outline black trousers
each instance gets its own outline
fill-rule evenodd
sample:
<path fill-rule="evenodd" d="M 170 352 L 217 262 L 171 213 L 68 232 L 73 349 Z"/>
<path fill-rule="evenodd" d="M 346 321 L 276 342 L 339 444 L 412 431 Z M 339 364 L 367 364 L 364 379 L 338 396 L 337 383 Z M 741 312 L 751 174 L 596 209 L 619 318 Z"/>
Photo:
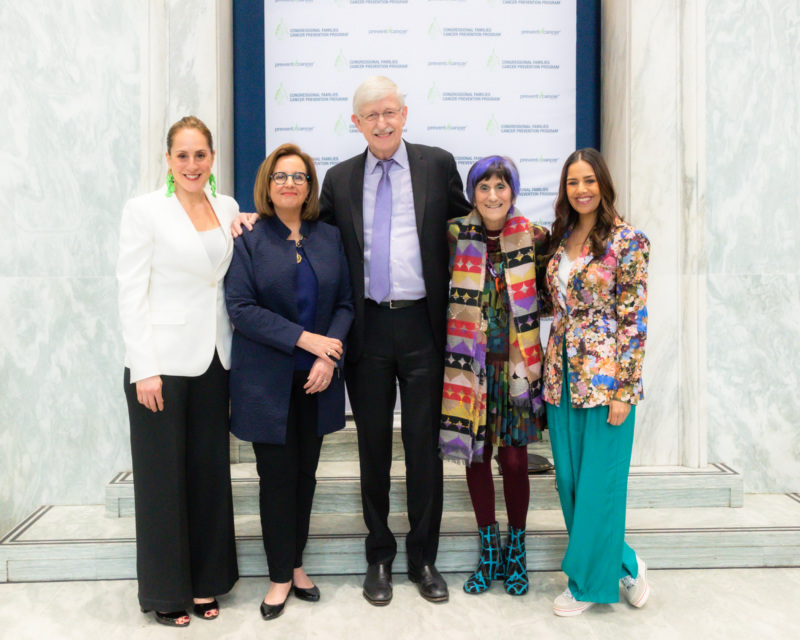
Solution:
<path fill-rule="evenodd" d="M 410 526 L 406 542 L 409 563 L 418 566 L 424 563 L 434 563 L 437 555 L 443 496 L 442 463 L 438 455 L 438 438 L 443 382 L 443 356 L 435 345 L 425 302 L 401 309 L 389 309 L 367 302 L 365 309 L 365 330 L 363 348 L 359 360 L 345 367 L 348 392 L 357 428 L 361 477 L 362 504 L 365 522 L 369 532 L 365 542 L 367 563 L 392 562 L 397 552 L 397 543 L 388 525 L 393 418 L 398 382 L 401 396 L 401 426 L 406 469 L 407 508 Z"/>
<path fill-rule="evenodd" d="M 316 394 L 306 394 L 303 386 L 307 381 L 309 370 L 297 371 L 293 375 L 285 444 L 253 443 L 260 483 L 260 513 L 263 542 L 267 558 L 270 581 L 280 583 L 292 581 L 293 569 L 303 566 L 303 553 L 308 538 L 311 511 L 316 484 L 316 474 L 323 437 L 318 436 L 318 406 Z"/>
<path fill-rule="evenodd" d="M 183 610 L 193 597 L 210 597 L 229 592 L 238 578 L 231 487 L 229 444 L 229 410 L 228 371 L 224 370 L 216 354 L 207 372 L 197 377 L 161 376 L 164 410 L 155 413 L 138 403 L 135 384 L 130 384 L 130 370 L 125 369 L 124 386 L 129 412 L 134 479 L 139 597 L 141 607 L 161 611 Z"/>

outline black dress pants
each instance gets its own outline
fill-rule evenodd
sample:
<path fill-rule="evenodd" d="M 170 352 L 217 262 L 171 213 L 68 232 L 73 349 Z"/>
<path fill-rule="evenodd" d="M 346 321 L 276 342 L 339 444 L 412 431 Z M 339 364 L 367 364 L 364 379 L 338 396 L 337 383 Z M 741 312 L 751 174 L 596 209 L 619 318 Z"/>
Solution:
<path fill-rule="evenodd" d="M 293 577 L 293 569 L 303 566 L 303 553 L 308 538 L 311 511 L 316 484 L 316 474 L 323 437 L 318 436 L 318 406 L 316 394 L 306 394 L 303 386 L 307 381 L 309 370 L 294 372 L 290 399 L 285 444 L 253 443 L 260 483 L 260 513 L 263 542 L 267 558 L 270 581 L 278 583 L 290 582 Z"/>
<path fill-rule="evenodd" d="M 392 563 L 397 551 L 397 543 L 388 525 L 393 419 L 398 382 L 401 396 L 401 427 L 406 469 L 407 508 L 410 528 L 406 541 L 408 562 L 417 567 L 424 563 L 434 563 L 437 556 L 443 497 L 442 462 L 438 455 L 438 437 L 443 383 L 444 355 L 435 347 L 426 304 L 424 300 L 412 306 L 398 309 L 385 308 L 368 301 L 365 308 L 365 329 L 362 353 L 358 361 L 345 367 L 348 392 L 357 428 L 361 477 L 362 504 L 365 522 L 369 532 L 365 542 L 367 563 Z"/>
<path fill-rule="evenodd" d="M 207 372 L 195 377 L 161 375 L 164 411 L 152 412 L 137 401 L 136 384 L 130 384 L 130 370 L 125 368 L 124 385 L 129 412 L 134 481 L 139 599 L 142 608 L 166 612 L 185 609 L 193 598 L 211 597 L 229 592 L 238 578 L 231 487 L 229 443 L 229 405 L 228 374 L 216 354 Z"/>

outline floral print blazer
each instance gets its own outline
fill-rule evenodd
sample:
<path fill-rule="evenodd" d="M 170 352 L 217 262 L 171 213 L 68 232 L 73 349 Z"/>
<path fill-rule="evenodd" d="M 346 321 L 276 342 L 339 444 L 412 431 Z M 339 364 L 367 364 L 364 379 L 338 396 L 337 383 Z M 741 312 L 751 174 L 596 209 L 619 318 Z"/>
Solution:
<path fill-rule="evenodd" d="M 559 302 L 558 270 L 561 259 L 565 252 L 566 235 L 548 264 L 546 276 L 548 292 L 554 313 L 545 362 L 544 399 L 554 405 L 560 405 L 562 386 L 562 353 L 565 340 L 569 371 L 569 380 L 572 406 L 583 408 L 608 405 L 612 399 L 635 405 L 643 395 L 641 376 L 647 328 L 646 300 L 649 241 L 645 235 L 624 222 L 618 221 L 607 242 L 605 254 L 597 258 L 592 256 L 588 242 L 573 265 L 568 281 L 564 310 Z"/>

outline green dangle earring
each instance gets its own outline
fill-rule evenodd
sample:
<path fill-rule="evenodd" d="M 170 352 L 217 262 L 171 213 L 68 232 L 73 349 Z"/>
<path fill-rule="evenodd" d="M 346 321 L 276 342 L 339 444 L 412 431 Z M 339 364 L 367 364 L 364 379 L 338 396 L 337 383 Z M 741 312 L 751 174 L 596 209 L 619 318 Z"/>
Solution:
<path fill-rule="evenodd" d="M 209 181 L 208 181 L 211 191 L 212 197 L 216 197 L 216 179 L 213 173 L 209 175 Z"/>
<path fill-rule="evenodd" d="M 168 170 L 166 182 L 167 186 L 166 197 L 170 197 L 174 194 L 175 190 L 175 186 L 174 179 L 171 170 Z"/>

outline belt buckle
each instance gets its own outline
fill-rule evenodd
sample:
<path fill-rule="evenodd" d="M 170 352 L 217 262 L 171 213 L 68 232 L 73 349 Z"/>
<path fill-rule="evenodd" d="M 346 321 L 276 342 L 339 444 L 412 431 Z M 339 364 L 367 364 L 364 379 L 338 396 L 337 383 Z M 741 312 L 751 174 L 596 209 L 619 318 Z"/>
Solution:
<path fill-rule="evenodd" d="M 393 310 L 399 308 L 394 306 L 394 300 L 389 300 L 388 303 L 389 308 Z"/>

